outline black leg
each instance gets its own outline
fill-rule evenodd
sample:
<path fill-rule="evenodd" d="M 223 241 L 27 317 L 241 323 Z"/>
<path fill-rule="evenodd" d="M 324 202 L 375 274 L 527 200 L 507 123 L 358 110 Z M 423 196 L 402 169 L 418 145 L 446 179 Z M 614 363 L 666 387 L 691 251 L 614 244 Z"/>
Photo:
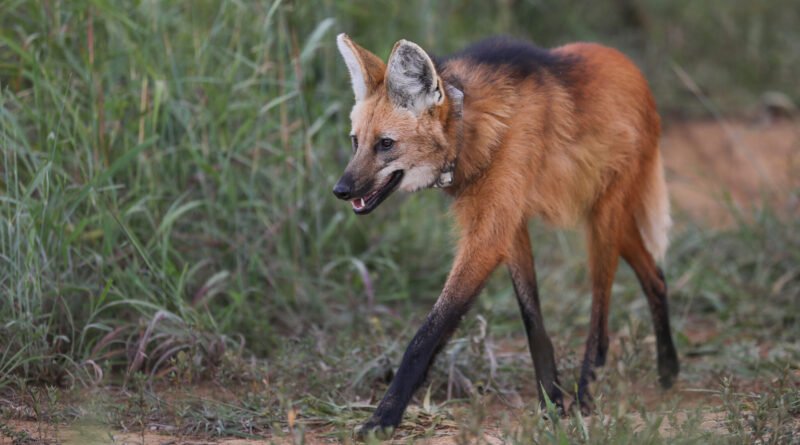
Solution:
<path fill-rule="evenodd" d="M 597 355 L 595 361 L 595 367 L 601 367 L 605 365 L 609 343 L 609 338 L 607 333 L 598 338 L 598 342 Z"/>
<path fill-rule="evenodd" d="M 672 387 L 680 369 L 677 353 L 671 335 L 667 296 L 667 287 L 663 273 L 660 268 L 656 268 L 657 279 L 649 279 L 640 277 L 640 283 L 646 295 L 650 309 L 656 337 L 658 370 L 660 384 L 664 389 Z"/>
<path fill-rule="evenodd" d="M 608 320 L 610 305 L 611 289 L 619 259 L 619 252 L 615 239 L 602 232 L 602 227 L 613 227 L 611 213 L 596 215 L 590 223 L 587 231 L 588 239 L 589 262 L 592 286 L 592 305 L 589 330 L 577 390 L 577 401 L 582 413 L 589 415 L 594 408 L 593 400 L 589 390 L 589 382 L 596 379 L 594 368 L 598 362 L 604 363 L 608 345 Z"/>
<path fill-rule="evenodd" d="M 397 372 L 389 388 L 370 419 L 361 429 L 362 435 L 374 431 L 380 435 L 390 435 L 395 427 L 401 422 L 404 412 L 414 393 L 423 383 L 435 356 L 444 345 L 459 323 L 462 317 L 469 308 L 468 304 L 451 304 L 444 303 L 435 306 L 408 346 Z"/>
<path fill-rule="evenodd" d="M 663 273 L 656 265 L 654 259 L 644 245 L 637 230 L 627 234 L 623 248 L 623 257 L 634 271 L 646 296 L 651 314 L 656 338 L 658 370 L 660 385 L 665 388 L 670 388 L 678 374 L 680 369 L 678 357 L 671 335 L 667 296 L 667 287 Z"/>
<path fill-rule="evenodd" d="M 508 268 L 514 287 L 526 331 L 537 380 L 537 389 L 541 405 L 545 407 L 545 394 L 563 413 L 563 397 L 560 389 L 552 344 L 546 332 L 540 307 L 535 269 L 527 227 L 523 226 L 519 231 L 514 246 L 514 251 L 508 262 Z"/>
<path fill-rule="evenodd" d="M 380 436 L 389 436 L 401 421 L 405 410 L 413 395 L 423 382 L 436 354 L 444 345 L 480 291 L 486 279 L 499 262 L 499 254 L 492 254 L 485 244 L 474 246 L 468 244 L 459 249 L 454 265 L 443 291 L 424 323 L 410 343 L 404 355 L 399 368 L 389 388 L 370 419 L 358 433 L 363 436 L 373 432 Z M 475 252 L 489 252 L 480 257 Z"/>

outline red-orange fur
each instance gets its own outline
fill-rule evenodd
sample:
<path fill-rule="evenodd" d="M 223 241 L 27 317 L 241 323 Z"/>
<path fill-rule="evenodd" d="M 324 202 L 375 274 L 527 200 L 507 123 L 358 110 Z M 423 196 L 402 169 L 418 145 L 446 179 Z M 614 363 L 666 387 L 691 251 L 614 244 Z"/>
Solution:
<path fill-rule="evenodd" d="M 644 284 L 652 282 L 652 291 L 663 295 L 666 291 L 653 258 L 662 253 L 647 249 L 643 235 L 647 218 L 664 218 L 663 229 L 668 226 L 668 214 L 652 215 L 668 205 L 651 203 L 665 198 L 658 146 L 660 123 L 652 93 L 640 71 L 620 52 L 597 44 L 577 43 L 554 49 L 553 53 L 574 61 L 568 83 L 549 71 L 522 78 L 501 67 L 480 65 L 466 59 L 456 59 L 441 65 L 440 79 L 457 79 L 464 93 L 462 135 L 452 121 L 450 98 L 417 120 L 397 109 L 387 97 L 383 71 L 385 66 L 374 61 L 363 67 L 375 82 L 370 85 L 371 95 L 355 107 L 351 116 L 357 136 L 368 143 L 390 127 L 412 142 L 404 155 L 426 159 L 433 151 L 424 139 L 444 140 L 449 155 L 461 141 L 453 185 L 445 189 L 454 199 L 452 207 L 461 234 L 451 274 L 435 309 L 453 306 L 455 299 L 466 305 L 494 269 L 503 262 L 522 270 L 533 269 L 526 221 L 537 216 L 557 227 L 585 224 L 593 293 L 590 334 L 587 340 L 586 363 L 603 362 L 608 341 L 608 317 L 611 288 L 620 255 L 628 261 Z M 370 174 L 370 157 L 363 154 L 356 169 Z M 657 311 L 659 303 L 648 292 L 648 300 Z"/>
<path fill-rule="evenodd" d="M 541 85 L 533 78 L 519 86 L 513 78 L 462 63 L 451 66 L 442 76 L 457 75 L 471 94 L 465 98 L 464 111 L 465 127 L 473 129 L 465 135 L 464 149 L 458 162 L 454 187 L 447 189 L 455 198 L 453 209 L 462 232 L 455 269 L 460 258 L 469 258 L 473 272 L 480 276 L 508 257 L 516 228 L 531 216 L 539 216 L 559 227 L 587 221 L 594 270 L 603 275 L 602 287 L 610 288 L 623 234 L 637 231 L 634 213 L 644 200 L 642 182 L 651 171 L 658 153 L 659 119 L 647 83 L 636 68 L 618 51 L 598 45 L 579 43 L 558 48 L 557 52 L 579 56 L 585 67 L 579 71 L 580 79 L 572 81 L 577 91 L 571 92 L 553 78 L 545 78 Z M 516 201 L 521 189 L 527 193 L 525 204 Z M 599 310 L 607 314 L 608 301 L 604 300 Z M 598 256 L 611 264 L 594 264 Z M 617 254 L 596 251 L 602 247 Z"/>

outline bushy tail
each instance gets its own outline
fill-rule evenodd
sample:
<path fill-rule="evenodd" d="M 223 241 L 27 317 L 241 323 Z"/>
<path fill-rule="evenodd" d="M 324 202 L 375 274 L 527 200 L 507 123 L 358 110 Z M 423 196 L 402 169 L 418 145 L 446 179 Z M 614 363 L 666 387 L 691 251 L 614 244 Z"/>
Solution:
<path fill-rule="evenodd" d="M 655 161 L 652 165 L 652 170 L 646 179 L 642 196 L 642 202 L 636 217 L 636 221 L 646 248 L 657 262 L 663 259 L 668 246 L 668 234 L 672 224 L 669 201 L 660 152 L 657 152 Z"/>

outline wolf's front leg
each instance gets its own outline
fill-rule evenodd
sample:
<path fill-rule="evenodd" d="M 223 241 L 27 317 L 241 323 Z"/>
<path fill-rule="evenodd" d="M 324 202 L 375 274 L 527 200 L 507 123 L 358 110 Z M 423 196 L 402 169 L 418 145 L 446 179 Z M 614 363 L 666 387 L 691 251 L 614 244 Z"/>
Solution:
<path fill-rule="evenodd" d="M 359 435 L 365 436 L 372 432 L 381 437 L 390 436 L 401 421 L 404 412 L 414 393 L 423 382 L 436 354 L 444 345 L 459 323 L 462 317 L 468 310 L 489 275 L 499 263 L 501 256 L 496 247 L 480 246 L 468 242 L 461 245 L 445 287 L 423 325 L 418 331 L 407 348 L 399 368 L 388 390 L 370 419 L 360 428 Z"/>
<path fill-rule="evenodd" d="M 546 332 L 540 305 L 535 268 L 527 225 L 526 223 L 519 226 L 507 263 L 521 312 L 529 343 L 529 347 L 535 369 L 540 403 L 543 408 L 547 405 L 545 401 L 549 398 L 560 412 L 564 412 L 563 401 L 563 396 L 560 388 L 552 343 Z"/>

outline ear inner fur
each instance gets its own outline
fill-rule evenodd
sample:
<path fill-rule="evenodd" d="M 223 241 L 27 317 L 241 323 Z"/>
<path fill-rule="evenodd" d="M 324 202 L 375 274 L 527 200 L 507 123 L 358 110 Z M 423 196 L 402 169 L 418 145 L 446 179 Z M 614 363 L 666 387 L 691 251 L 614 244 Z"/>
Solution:
<path fill-rule="evenodd" d="M 400 40 L 395 45 L 389 59 L 386 77 L 387 91 L 390 99 L 395 106 L 411 110 L 417 116 L 432 106 L 441 104 L 443 100 L 443 93 L 440 88 L 441 82 L 431 59 L 424 50 L 414 43 L 406 40 Z"/>
<path fill-rule="evenodd" d="M 337 36 L 337 46 L 346 64 L 351 77 L 351 81 L 356 101 L 360 101 L 372 94 L 383 81 L 386 67 L 382 60 L 372 53 L 356 44 L 346 34 L 342 33 Z"/>

